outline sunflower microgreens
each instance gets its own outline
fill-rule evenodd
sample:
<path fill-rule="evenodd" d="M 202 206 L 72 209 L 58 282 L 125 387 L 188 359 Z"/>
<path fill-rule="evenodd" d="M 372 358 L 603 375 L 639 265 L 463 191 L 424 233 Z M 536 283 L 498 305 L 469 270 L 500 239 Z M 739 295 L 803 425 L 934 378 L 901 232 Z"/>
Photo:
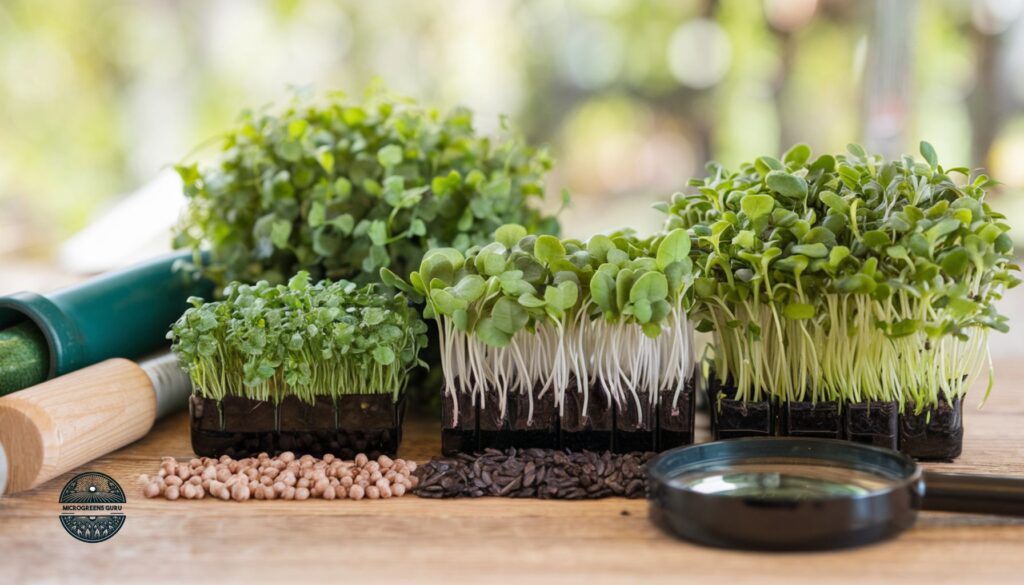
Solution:
<path fill-rule="evenodd" d="M 846 154 L 813 157 L 807 145 L 793 146 L 781 160 L 765 156 L 732 171 L 710 162 L 707 178 L 690 182 L 697 192 L 675 195 L 671 203 L 659 207 L 668 214 L 667 229 L 688 229 L 694 241 L 694 318 L 700 318 L 700 330 L 714 330 L 717 378 L 734 384 L 740 400 L 891 400 L 921 408 L 961 397 L 986 361 L 988 330 L 1006 331 L 1006 320 L 994 307 L 1004 289 L 1018 285 L 1008 224 L 984 200 L 992 179 L 964 168 L 942 168 L 931 146 L 922 142 L 923 163 L 909 156 L 891 162 L 851 144 Z"/>

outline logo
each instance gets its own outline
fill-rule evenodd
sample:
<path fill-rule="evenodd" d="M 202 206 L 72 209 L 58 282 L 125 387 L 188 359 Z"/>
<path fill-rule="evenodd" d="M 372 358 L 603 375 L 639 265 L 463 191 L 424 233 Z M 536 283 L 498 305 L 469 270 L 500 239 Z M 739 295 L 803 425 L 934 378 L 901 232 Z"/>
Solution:
<path fill-rule="evenodd" d="M 126 498 L 121 486 L 107 475 L 96 472 L 86 472 L 73 477 L 64 487 L 60 494 L 59 501 L 61 505 L 60 521 L 65 530 L 73 537 L 83 542 L 92 543 L 102 542 L 114 536 L 122 527 L 125 521 L 123 510 Z"/>

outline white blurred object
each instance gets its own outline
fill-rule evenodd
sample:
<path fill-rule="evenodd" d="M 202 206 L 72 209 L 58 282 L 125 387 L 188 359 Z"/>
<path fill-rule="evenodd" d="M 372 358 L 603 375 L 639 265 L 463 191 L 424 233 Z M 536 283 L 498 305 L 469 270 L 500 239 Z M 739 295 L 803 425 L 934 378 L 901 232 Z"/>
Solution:
<path fill-rule="evenodd" d="M 118 199 L 112 206 L 104 210 L 85 228 L 65 242 L 59 250 L 58 262 L 62 270 L 78 274 L 92 274 L 123 267 L 148 258 L 169 252 L 171 248 L 171 229 L 178 219 L 186 204 L 180 177 L 171 169 L 167 169 L 136 191 Z"/>
<path fill-rule="evenodd" d="M 732 62 L 732 47 L 728 36 L 718 23 L 706 18 L 695 18 L 679 25 L 673 33 L 667 49 L 667 57 L 670 71 L 681 84 L 696 89 L 708 89 L 721 81 L 728 72 Z"/>

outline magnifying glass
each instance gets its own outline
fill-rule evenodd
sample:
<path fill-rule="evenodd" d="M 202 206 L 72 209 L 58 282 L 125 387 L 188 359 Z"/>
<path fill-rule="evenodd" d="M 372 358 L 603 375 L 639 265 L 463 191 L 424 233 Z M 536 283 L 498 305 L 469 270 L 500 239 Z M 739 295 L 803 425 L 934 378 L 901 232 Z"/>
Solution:
<path fill-rule="evenodd" d="M 767 550 L 817 550 L 856 546 L 892 537 L 914 524 L 918 510 L 928 510 L 1024 516 L 1024 479 L 924 471 L 912 458 L 894 451 L 840 440 L 789 438 L 746 438 L 692 445 L 667 451 L 647 464 L 651 520 L 670 532 L 687 540 L 718 547 Z"/>

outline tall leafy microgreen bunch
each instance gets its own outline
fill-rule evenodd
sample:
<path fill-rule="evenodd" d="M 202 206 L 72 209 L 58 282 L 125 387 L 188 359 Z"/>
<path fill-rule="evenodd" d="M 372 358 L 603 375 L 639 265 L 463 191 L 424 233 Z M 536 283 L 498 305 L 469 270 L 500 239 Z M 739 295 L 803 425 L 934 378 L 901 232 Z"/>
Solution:
<path fill-rule="evenodd" d="M 530 235 L 521 225 L 505 225 L 496 231 L 495 242 L 471 248 L 464 254 L 452 248 L 429 251 L 407 285 L 385 269 L 383 278 L 426 300 L 425 317 L 438 320 L 446 394 L 469 393 L 481 401 L 487 392 L 496 392 L 503 415 L 509 391 L 530 396 L 530 404 L 550 393 L 561 410 L 566 392 L 574 389 L 584 395 L 584 409 L 594 384 L 619 403 L 631 398 L 638 403 L 644 393 L 654 402 L 659 391 L 670 389 L 679 392 L 693 371 L 692 331 L 686 316 L 687 292 L 692 284 L 688 234 L 683 230 L 643 241 L 628 233 L 596 236 L 587 241 Z"/>
<path fill-rule="evenodd" d="M 301 272 L 284 285 L 272 285 L 263 280 L 254 285 L 229 284 L 224 301 L 207 303 L 197 298 L 190 299 L 192 305 L 174 325 L 168 336 L 173 342 L 172 348 L 190 375 L 196 392 L 203 397 L 218 400 L 230 395 L 277 402 L 290 394 L 312 405 L 318 396 L 378 393 L 391 394 L 396 401 L 406 384 L 408 374 L 419 362 L 418 351 L 426 345 L 426 326 L 404 295 L 382 294 L 372 285 L 361 287 L 347 281 L 310 283 L 310 274 Z"/>
<path fill-rule="evenodd" d="M 219 159 L 210 167 L 194 163 L 177 166 L 190 204 L 177 230 L 175 246 L 210 251 L 210 262 L 202 269 L 220 285 L 230 281 L 281 283 L 300 270 L 309 272 L 314 280 L 345 278 L 361 284 L 376 280 L 379 267 L 388 267 L 403 275 L 417 267 L 426 249 L 449 246 L 461 250 L 488 241 L 496 228 L 507 222 L 517 222 L 538 233 L 556 233 L 558 226 L 554 218 L 542 216 L 530 203 L 543 197 L 543 176 L 552 164 L 546 150 L 532 148 L 515 135 L 491 138 L 477 135 L 470 110 L 461 108 L 445 113 L 375 91 L 362 103 L 350 102 L 340 94 L 330 94 L 321 104 L 297 99 L 279 112 L 244 112 L 238 126 L 226 134 Z"/>
<path fill-rule="evenodd" d="M 929 143 L 921 143 L 922 163 L 909 156 L 891 162 L 851 144 L 846 154 L 813 157 L 807 145 L 796 145 L 781 160 L 764 156 L 731 172 L 715 162 L 708 165 L 708 178 L 691 182 L 697 192 L 677 195 L 661 208 L 669 214 L 668 229 L 686 228 L 695 236 L 695 300 L 704 327 L 715 330 L 717 376 L 736 385 L 738 398 L 757 400 L 768 394 L 780 400 L 895 400 L 921 407 L 963 395 L 986 355 L 988 329 L 1006 330 L 1006 320 L 994 308 L 1004 289 L 1017 285 L 1009 228 L 984 200 L 992 181 L 963 167 L 943 169 Z"/>

